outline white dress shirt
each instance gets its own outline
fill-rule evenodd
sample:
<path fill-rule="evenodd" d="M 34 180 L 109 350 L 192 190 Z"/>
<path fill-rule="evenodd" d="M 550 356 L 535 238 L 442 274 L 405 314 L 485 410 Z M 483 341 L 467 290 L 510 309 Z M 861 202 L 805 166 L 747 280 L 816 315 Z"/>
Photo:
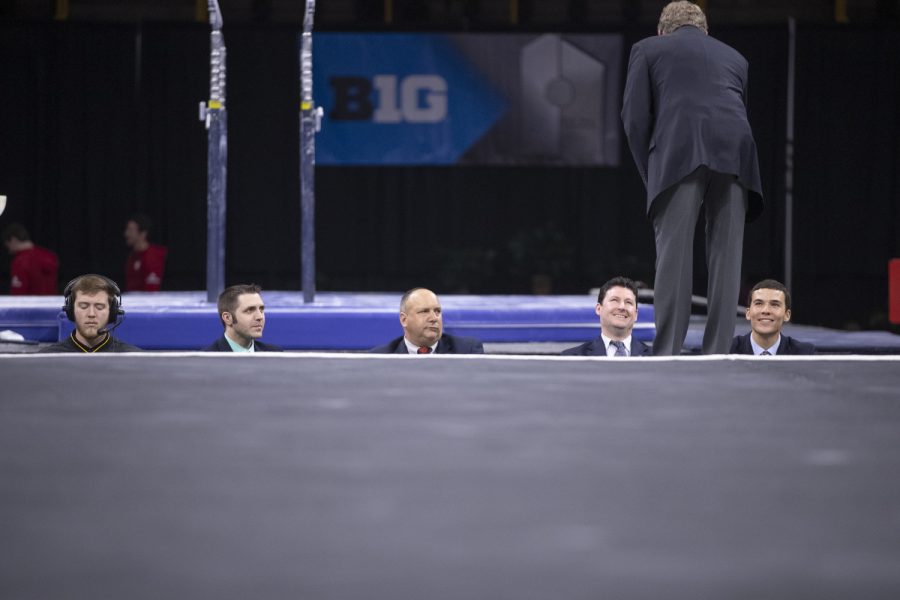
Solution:
<path fill-rule="evenodd" d="M 781 338 L 780 333 L 775 343 L 769 348 L 763 348 L 756 343 L 751 333 L 750 340 L 751 345 L 754 355 L 758 356 L 762 354 L 763 351 L 768 351 L 770 355 L 776 355 L 781 343 Z"/>

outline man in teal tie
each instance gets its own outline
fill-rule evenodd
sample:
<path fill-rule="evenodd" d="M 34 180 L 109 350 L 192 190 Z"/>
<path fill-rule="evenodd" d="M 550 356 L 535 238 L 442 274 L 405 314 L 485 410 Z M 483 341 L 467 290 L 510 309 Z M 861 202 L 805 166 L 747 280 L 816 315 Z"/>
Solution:
<path fill-rule="evenodd" d="M 244 284 L 227 287 L 218 297 L 217 309 L 225 333 L 211 345 L 202 350 L 212 352 L 231 352 L 246 353 L 282 351 L 281 347 L 261 342 L 266 320 L 264 303 L 260 293 L 262 288 L 254 284 Z"/>

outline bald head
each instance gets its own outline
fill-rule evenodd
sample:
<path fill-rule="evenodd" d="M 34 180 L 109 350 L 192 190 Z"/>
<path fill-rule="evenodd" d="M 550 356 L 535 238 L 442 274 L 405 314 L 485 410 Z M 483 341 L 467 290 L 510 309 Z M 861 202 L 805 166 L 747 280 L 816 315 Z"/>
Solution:
<path fill-rule="evenodd" d="M 442 309 L 438 297 L 430 290 L 423 288 L 415 288 L 402 295 L 400 306 L 400 323 L 404 330 L 404 337 L 416 346 L 433 346 L 440 338 L 442 334 Z"/>

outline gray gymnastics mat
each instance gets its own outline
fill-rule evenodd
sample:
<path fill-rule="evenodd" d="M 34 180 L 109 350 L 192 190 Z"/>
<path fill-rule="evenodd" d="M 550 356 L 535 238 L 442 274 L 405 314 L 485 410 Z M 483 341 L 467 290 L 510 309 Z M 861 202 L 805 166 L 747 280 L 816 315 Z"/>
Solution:
<path fill-rule="evenodd" d="M 156 355 L 0 356 L 0 597 L 12 599 L 185 598 L 422 599 L 900 598 L 900 361 L 889 359 L 598 359 L 327 356 Z"/>

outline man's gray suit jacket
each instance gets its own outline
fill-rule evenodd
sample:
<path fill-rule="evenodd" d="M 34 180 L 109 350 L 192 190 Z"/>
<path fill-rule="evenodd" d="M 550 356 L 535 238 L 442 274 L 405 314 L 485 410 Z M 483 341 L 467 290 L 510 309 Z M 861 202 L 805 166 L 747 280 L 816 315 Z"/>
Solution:
<path fill-rule="evenodd" d="M 703 164 L 713 171 L 736 175 L 739 181 L 750 193 L 747 221 L 752 220 L 762 210 L 762 191 L 756 147 L 747 117 L 748 62 L 740 53 L 697 28 L 687 25 L 667 34 L 641 40 L 632 46 L 621 115 L 629 146 L 647 189 L 647 210 L 649 214 L 654 199 L 663 191 L 678 183 Z"/>

